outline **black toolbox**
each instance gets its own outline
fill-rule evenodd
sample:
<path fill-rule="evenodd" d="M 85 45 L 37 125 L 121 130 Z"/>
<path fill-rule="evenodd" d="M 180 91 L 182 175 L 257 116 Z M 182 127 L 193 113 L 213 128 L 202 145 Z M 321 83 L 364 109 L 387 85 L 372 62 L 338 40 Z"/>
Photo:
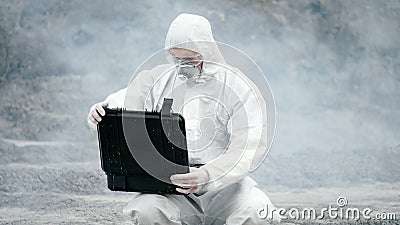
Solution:
<path fill-rule="evenodd" d="M 120 191 L 150 193 L 165 194 L 182 194 L 176 191 L 176 186 L 170 183 L 169 178 L 173 174 L 189 172 L 189 166 L 184 118 L 179 113 L 171 113 L 172 99 L 164 99 L 163 105 L 161 111 L 132 111 L 119 108 L 115 109 L 105 109 L 106 113 L 97 127 L 101 162 L 101 166 L 107 177 L 108 188 L 113 191 Z"/>

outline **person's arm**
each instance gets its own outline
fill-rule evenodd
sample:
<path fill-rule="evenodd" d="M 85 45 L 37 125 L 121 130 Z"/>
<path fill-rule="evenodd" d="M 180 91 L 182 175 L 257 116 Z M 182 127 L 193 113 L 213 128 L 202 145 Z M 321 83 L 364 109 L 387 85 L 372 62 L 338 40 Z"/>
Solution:
<path fill-rule="evenodd" d="M 248 84 L 241 82 L 237 82 L 234 88 L 238 96 L 231 96 L 231 101 L 227 104 L 232 106 L 231 119 L 230 117 L 228 127 L 232 127 L 231 132 L 230 143 L 227 150 L 221 155 L 198 169 L 191 168 L 190 173 L 182 174 L 176 174 L 171 177 L 171 182 L 178 186 L 177 191 L 184 193 L 193 193 L 201 195 L 208 191 L 220 189 L 230 184 L 237 182 L 249 174 L 255 153 L 264 152 L 267 147 L 267 136 L 266 109 L 265 104 L 259 92 L 254 92 L 254 87 L 250 88 L 252 84 Z"/>
<path fill-rule="evenodd" d="M 245 88 L 237 87 L 239 90 L 239 98 L 234 105 L 232 115 L 229 121 L 232 128 L 231 133 L 231 137 L 229 146 L 226 152 L 200 168 L 207 171 L 210 179 L 208 183 L 204 188 L 205 190 L 210 191 L 222 188 L 230 184 L 235 183 L 248 175 L 254 156 L 256 152 L 264 152 L 267 147 L 267 133 L 266 108 L 265 103 L 259 93 L 249 88 L 246 90 L 242 90 Z"/>
<path fill-rule="evenodd" d="M 96 131 L 97 127 L 96 128 L 97 124 L 101 121 L 101 116 L 104 116 L 105 114 L 104 108 L 115 108 L 120 107 L 120 108 L 124 106 L 124 102 L 126 93 L 126 88 L 125 88 L 109 95 L 104 101 L 94 104 L 90 109 L 89 113 L 87 117 L 87 120 L 89 127 L 92 131 Z"/>
<path fill-rule="evenodd" d="M 145 110 L 145 105 L 146 99 L 152 88 L 153 87 L 155 78 L 164 72 L 168 65 L 161 65 L 156 67 L 151 70 L 144 70 L 139 73 L 129 84 L 127 88 L 122 89 L 116 92 L 109 95 L 104 101 L 94 104 L 90 109 L 87 119 L 89 126 L 93 131 L 96 131 L 96 126 L 101 120 L 101 116 L 104 116 L 105 112 L 102 107 L 115 108 L 124 108 L 132 110 Z M 153 105 L 152 98 L 146 103 L 151 106 Z"/>

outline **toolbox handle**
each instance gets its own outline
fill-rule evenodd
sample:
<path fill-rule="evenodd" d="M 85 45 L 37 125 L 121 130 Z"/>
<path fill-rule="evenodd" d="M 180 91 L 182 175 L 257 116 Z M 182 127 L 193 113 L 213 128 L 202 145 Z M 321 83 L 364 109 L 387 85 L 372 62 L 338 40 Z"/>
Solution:
<path fill-rule="evenodd" d="M 162 116 L 166 116 L 170 115 L 173 102 L 173 99 L 168 98 L 164 98 L 163 105 L 162 104 L 161 114 Z"/>

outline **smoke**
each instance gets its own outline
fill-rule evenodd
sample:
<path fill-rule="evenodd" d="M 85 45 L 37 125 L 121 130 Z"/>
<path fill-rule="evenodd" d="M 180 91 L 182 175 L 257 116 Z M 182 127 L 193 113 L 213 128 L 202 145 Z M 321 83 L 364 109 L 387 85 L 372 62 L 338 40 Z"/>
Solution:
<path fill-rule="evenodd" d="M 53 143 L 70 143 L 74 146 L 60 147 L 55 154 L 46 150 L 46 159 L 24 158 L 31 163 L 61 161 L 63 155 L 66 162 L 80 157 L 82 161 L 98 161 L 98 153 L 95 136 L 91 135 L 86 126 L 86 115 L 91 105 L 102 100 L 109 94 L 125 87 L 137 67 L 150 55 L 162 48 L 169 23 L 181 12 L 197 13 L 210 19 L 217 40 L 237 47 L 252 57 L 266 75 L 275 97 L 277 109 L 277 130 L 274 143 L 270 152 L 273 161 L 284 155 L 288 157 L 314 149 L 325 154 L 331 151 L 350 152 L 360 149 L 380 150 L 399 145 L 400 134 L 397 130 L 400 124 L 399 106 L 400 86 L 399 36 L 400 32 L 400 1 L 237 1 L 124 1 L 57 1 L 43 0 L 2 2 L 0 9 L 2 16 L 0 41 L 1 45 L 0 60 L 6 51 L 7 58 L 1 62 L 0 69 L 6 68 L 1 92 L 2 114 L 0 121 L 1 134 L 5 139 L 43 141 Z M 281 166 L 274 167 L 267 158 L 265 170 L 285 170 L 289 173 L 296 168 L 283 161 L 277 161 Z M 322 155 L 312 160 L 328 160 Z M 303 164 L 295 160 L 291 162 L 298 166 Z M 307 178 L 317 185 L 319 180 Z M 356 175 L 345 179 L 355 180 Z"/>

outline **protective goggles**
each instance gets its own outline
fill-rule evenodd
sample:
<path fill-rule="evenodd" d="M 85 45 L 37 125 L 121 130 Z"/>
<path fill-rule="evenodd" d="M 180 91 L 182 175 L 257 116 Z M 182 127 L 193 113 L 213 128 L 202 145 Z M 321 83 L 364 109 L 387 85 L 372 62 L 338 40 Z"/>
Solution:
<path fill-rule="evenodd" d="M 203 59 L 201 55 L 200 54 L 188 55 L 178 55 L 172 54 L 168 51 L 166 51 L 166 57 L 168 61 L 168 62 L 176 64 L 189 63 L 187 62 L 196 63 L 200 63 Z"/>

